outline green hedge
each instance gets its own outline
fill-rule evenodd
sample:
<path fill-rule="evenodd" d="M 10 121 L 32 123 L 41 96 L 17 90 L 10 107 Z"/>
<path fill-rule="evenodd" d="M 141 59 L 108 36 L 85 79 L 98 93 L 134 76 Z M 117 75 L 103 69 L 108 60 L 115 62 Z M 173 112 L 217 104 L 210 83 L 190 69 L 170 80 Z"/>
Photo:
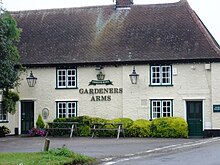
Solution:
<path fill-rule="evenodd" d="M 128 137 L 147 137 L 178 138 L 187 138 L 188 136 L 188 126 L 185 120 L 181 118 L 175 117 L 168 117 L 155 119 L 151 121 L 150 121 L 143 119 L 139 119 L 135 121 L 131 119 L 127 118 L 118 118 L 110 120 L 105 119 L 96 117 L 82 116 L 78 116 L 80 117 L 66 118 L 58 118 L 53 121 L 56 122 L 78 122 L 78 130 L 77 132 L 78 136 L 91 136 L 92 132 L 90 130 L 93 126 L 94 121 L 95 122 L 104 123 L 108 122 L 115 123 L 123 123 L 123 126 L 125 130 L 125 136 Z M 106 137 L 116 137 L 117 133 L 117 131 L 97 131 L 95 136 Z M 57 131 L 57 135 L 69 135 L 69 131 Z M 108 128 L 113 127 L 112 125 L 105 125 L 104 127 Z"/>
<path fill-rule="evenodd" d="M 78 116 L 80 117 L 64 118 L 58 118 L 54 119 L 54 122 L 78 122 L 77 128 L 77 132 L 78 136 L 90 136 L 91 134 L 90 127 L 91 129 L 91 117 L 87 116 Z M 68 135 L 69 133 L 69 131 L 66 131 L 60 130 L 55 132 L 57 133 L 55 134 L 60 135 Z"/>
<path fill-rule="evenodd" d="M 163 117 L 165 118 L 161 118 L 155 119 L 153 120 L 151 126 L 152 137 L 173 138 L 187 138 L 188 136 L 188 126 L 185 120 L 181 118 L 175 117 Z"/>
<path fill-rule="evenodd" d="M 133 137 L 150 137 L 151 135 L 151 123 L 153 122 L 143 119 L 139 119 L 135 121 L 134 121 L 132 126 L 131 126 L 129 130 L 129 134 Z"/>
<path fill-rule="evenodd" d="M 133 120 L 129 118 L 118 118 L 114 119 L 108 121 L 114 123 L 114 122 L 117 123 L 123 123 L 123 127 L 125 132 L 125 136 L 128 137 L 130 137 L 131 136 L 129 132 L 130 128 L 133 124 Z M 117 133 L 116 130 L 114 135 L 115 137 Z"/>

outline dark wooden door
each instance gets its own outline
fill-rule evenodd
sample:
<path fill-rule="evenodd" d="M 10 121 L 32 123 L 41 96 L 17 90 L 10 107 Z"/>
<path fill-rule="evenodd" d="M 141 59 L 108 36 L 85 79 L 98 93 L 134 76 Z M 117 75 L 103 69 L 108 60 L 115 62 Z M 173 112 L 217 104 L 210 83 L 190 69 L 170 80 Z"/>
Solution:
<path fill-rule="evenodd" d="M 202 119 L 203 117 L 202 110 L 203 112 L 202 107 L 202 101 L 188 101 L 186 102 L 187 110 L 187 119 L 189 130 L 189 136 L 203 136 L 203 121 Z"/>
<path fill-rule="evenodd" d="M 34 127 L 34 101 L 21 101 L 21 132 L 22 134 L 26 134 L 29 132 L 27 131 Z"/>

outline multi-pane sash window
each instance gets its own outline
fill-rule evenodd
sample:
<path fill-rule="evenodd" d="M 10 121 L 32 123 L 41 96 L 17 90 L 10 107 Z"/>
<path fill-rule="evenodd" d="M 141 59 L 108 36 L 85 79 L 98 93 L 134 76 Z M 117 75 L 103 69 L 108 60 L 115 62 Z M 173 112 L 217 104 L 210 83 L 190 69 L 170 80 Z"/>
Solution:
<path fill-rule="evenodd" d="M 151 109 L 152 119 L 163 117 L 171 117 L 172 115 L 172 100 L 151 100 Z"/>
<path fill-rule="evenodd" d="M 76 86 L 76 69 L 58 69 L 57 72 L 57 87 L 60 88 L 75 88 Z"/>
<path fill-rule="evenodd" d="M 170 81 L 172 80 L 171 77 L 172 77 L 171 66 L 169 65 L 160 65 L 158 66 L 151 66 L 151 85 L 171 85 L 172 82 Z"/>
<path fill-rule="evenodd" d="M 4 110 L 1 102 L 0 103 L 0 122 L 3 121 L 7 121 L 7 114 Z"/>
<path fill-rule="evenodd" d="M 57 102 L 57 117 L 60 118 L 65 118 L 76 117 L 77 115 L 77 102 Z"/>

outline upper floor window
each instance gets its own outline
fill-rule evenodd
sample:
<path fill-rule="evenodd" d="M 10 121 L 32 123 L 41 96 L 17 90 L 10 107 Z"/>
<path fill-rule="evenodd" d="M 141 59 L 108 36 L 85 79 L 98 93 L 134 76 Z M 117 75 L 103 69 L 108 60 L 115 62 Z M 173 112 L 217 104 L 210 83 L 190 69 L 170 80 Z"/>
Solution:
<path fill-rule="evenodd" d="M 158 65 L 154 66 L 151 66 L 151 85 L 172 85 L 172 78 L 171 65 Z"/>
<path fill-rule="evenodd" d="M 0 104 L 0 122 L 3 121 L 7 121 L 8 119 L 7 120 L 8 115 L 7 117 L 7 113 L 3 108 L 1 101 Z"/>
<path fill-rule="evenodd" d="M 76 101 L 72 101 L 70 102 L 57 102 L 57 117 L 60 118 L 65 118 L 76 117 L 77 115 L 77 103 Z"/>
<path fill-rule="evenodd" d="M 77 79 L 76 74 L 76 69 L 57 69 L 57 88 L 76 88 L 76 77 Z"/>
<path fill-rule="evenodd" d="M 172 100 L 151 100 L 151 118 L 153 119 L 163 117 L 172 117 L 173 110 L 172 109 Z"/>

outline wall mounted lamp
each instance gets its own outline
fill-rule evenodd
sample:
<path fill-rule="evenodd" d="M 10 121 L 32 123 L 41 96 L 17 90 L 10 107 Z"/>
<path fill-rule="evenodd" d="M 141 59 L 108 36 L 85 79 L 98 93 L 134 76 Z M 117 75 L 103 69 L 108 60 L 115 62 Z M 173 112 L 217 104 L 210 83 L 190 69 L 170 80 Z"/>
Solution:
<path fill-rule="evenodd" d="M 34 76 L 31 70 L 30 75 L 30 76 L 26 78 L 27 82 L 29 87 L 34 87 L 36 83 L 37 78 L 35 77 Z"/>
<path fill-rule="evenodd" d="M 137 81 L 139 74 L 137 74 L 135 70 L 135 66 L 133 66 L 133 70 L 131 74 L 129 74 L 130 79 L 132 84 L 137 84 Z"/>

